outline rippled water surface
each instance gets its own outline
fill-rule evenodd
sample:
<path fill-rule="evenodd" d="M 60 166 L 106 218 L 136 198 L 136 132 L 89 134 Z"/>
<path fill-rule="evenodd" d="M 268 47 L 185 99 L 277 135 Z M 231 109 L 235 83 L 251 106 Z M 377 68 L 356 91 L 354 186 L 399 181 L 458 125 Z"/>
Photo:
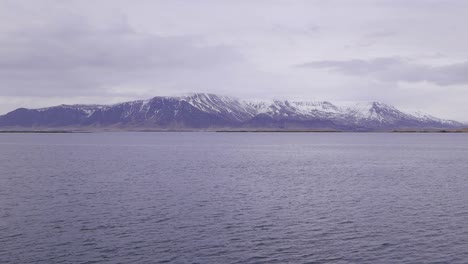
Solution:
<path fill-rule="evenodd" d="M 307 263 L 468 263 L 468 134 L 304 133 L 93 133 L 89 134 L 0 134 L 0 263 Z"/>

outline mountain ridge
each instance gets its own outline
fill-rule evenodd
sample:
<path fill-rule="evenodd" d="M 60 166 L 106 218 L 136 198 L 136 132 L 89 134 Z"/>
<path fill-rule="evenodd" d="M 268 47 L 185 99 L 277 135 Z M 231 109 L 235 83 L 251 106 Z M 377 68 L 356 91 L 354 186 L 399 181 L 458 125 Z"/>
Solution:
<path fill-rule="evenodd" d="M 393 106 L 379 102 L 360 102 L 341 104 L 325 101 L 273 100 L 251 100 L 207 93 L 194 93 L 189 95 L 177 96 L 158 96 L 145 100 L 138 100 L 108 105 L 61 105 L 35 109 L 19 108 L 4 115 L 0 116 L 0 128 L 62 128 L 127 129 L 195 130 L 218 129 L 264 129 L 297 130 L 305 129 L 320 130 L 361 131 L 380 131 L 402 129 L 442 129 L 463 127 L 461 123 L 450 120 L 440 119 L 420 112 L 413 114 L 401 111 Z"/>

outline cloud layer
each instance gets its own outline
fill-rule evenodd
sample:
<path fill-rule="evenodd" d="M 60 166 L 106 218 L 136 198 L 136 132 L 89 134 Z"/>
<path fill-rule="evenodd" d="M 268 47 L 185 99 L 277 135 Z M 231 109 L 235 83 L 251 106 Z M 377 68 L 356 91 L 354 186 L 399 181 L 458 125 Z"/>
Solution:
<path fill-rule="evenodd" d="M 468 61 L 461 63 L 456 63 L 439 66 L 435 66 L 412 63 L 411 61 L 399 58 L 390 57 L 388 58 L 378 58 L 367 60 L 358 59 L 346 60 L 334 60 L 314 61 L 298 65 L 298 67 L 306 68 L 327 69 L 343 74 L 357 76 L 364 76 L 373 78 L 387 82 L 427 82 L 442 86 L 457 85 L 463 85 L 468 84 Z"/>
<path fill-rule="evenodd" d="M 145 79 L 156 84 L 164 79 L 169 72 L 177 71 L 181 72 L 195 70 L 215 71 L 221 67 L 233 65 L 242 61 L 242 56 L 229 47 L 220 45 L 199 45 L 197 37 L 187 36 L 161 36 L 136 32 L 123 18 L 100 27 L 90 25 L 86 19 L 73 13 L 59 19 L 45 20 L 41 26 L 28 25 L 18 30 L 0 35 L 0 42 L 3 46 L 0 50 L 0 76 L 3 86 L 0 92 L 0 96 L 11 95 L 38 95 L 48 96 L 56 94 L 64 95 L 68 94 L 77 95 L 106 93 L 105 87 L 109 88 L 114 86 Z"/>

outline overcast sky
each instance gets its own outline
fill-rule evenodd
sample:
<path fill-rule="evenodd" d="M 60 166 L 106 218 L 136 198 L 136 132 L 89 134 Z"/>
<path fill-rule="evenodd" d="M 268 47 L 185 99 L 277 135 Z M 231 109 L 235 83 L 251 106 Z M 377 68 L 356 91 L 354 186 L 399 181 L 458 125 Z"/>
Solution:
<path fill-rule="evenodd" d="M 71 1 L 61 0 L 0 0 L 0 115 L 19 107 L 39 107 L 65 103 L 112 103 L 129 100 L 150 98 L 159 95 L 175 95 L 192 92 L 209 92 L 246 98 L 266 99 L 277 98 L 340 101 L 382 101 L 407 110 L 420 110 L 441 117 L 468 122 L 468 1 L 442 0 L 245 0 L 88 0 Z"/>

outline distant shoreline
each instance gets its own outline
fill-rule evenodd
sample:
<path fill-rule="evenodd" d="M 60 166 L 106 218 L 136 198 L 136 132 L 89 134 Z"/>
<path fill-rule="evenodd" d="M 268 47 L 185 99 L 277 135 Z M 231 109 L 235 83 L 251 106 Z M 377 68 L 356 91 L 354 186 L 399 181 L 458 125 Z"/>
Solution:
<path fill-rule="evenodd" d="M 464 129 L 460 130 L 403 130 L 381 131 L 357 131 L 335 130 L 0 130 L 0 133 L 5 134 L 9 133 L 14 134 L 32 134 L 36 133 L 41 134 L 58 134 L 81 133 L 91 133 L 114 132 L 182 132 L 203 132 L 226 133 L 468 133 L 468 129 Z"/>
<path fill-rule="evenodd" d="M 51 131 L 45 130 L 0 130 L 0 133 L 20 133 L 29 134 L 38 133 L 42 134 L 47 133 L 55 134 L 64 133 L 77 133 L 79 132 L 69 131 L 55 130 Z"/>
<path fill-rule="evenodd" d="M 35 133 L 39 133 L 43 134 L 48 133 L 54 134 L 67 133 L 91 133 L 93 132 L 83 131 L 71 131 L 53 130 L 14 130 L 9 131 L 7 130 L 0 130 L 0 133 L 24 133 L 28 134 Z"/>

